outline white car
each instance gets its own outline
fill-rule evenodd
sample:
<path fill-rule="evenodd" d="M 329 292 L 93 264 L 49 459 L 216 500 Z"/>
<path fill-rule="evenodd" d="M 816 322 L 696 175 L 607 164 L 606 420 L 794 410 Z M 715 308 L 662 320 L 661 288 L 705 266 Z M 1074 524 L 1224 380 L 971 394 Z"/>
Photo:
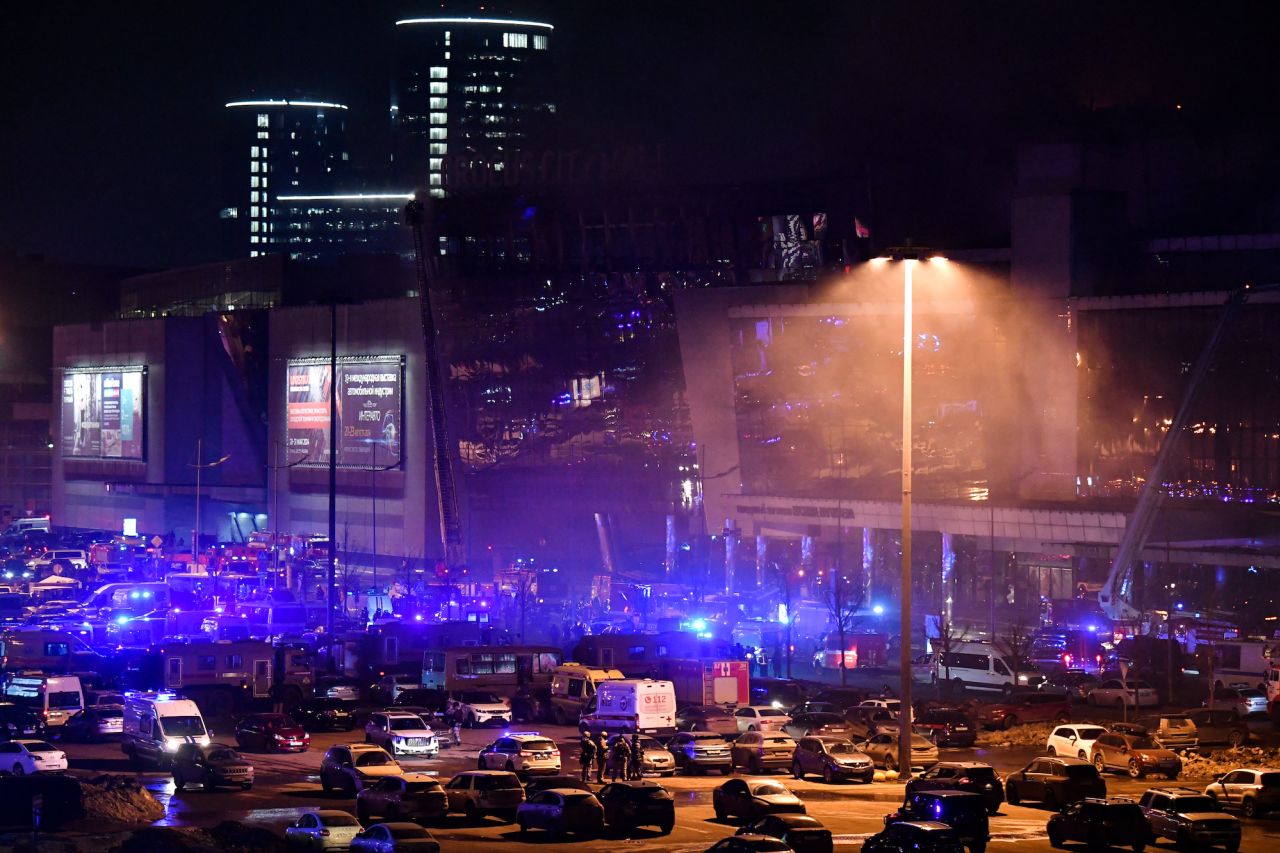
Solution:
<path fill-rule="evenodd" d="M 561 772 L 561 753 L 553 741 L 537 732 L 515 732 L 498 739 L 481 750 L 478 759 L 478 769 L 503 770 L 527 774 L 539 773 L 554 775 Z"/>
<path fill-rule="evenodd" d="M 756 731 L 781 731 L 783 727 L 791 722 L 791 717 L 785 712 L 772 706 L 758 705 L 740 707 L 734 714 L 739 732 Z"/>
<path fill-rule="evenodd" d="M 894 698 L 864 699 L 857 707 L 883 708 L 892 712 L 895 716 L 899 715 L 901 707 L 901 700 Z"/>
<path fill-rule="evenodd" d="M 68 767 L 66 754 L 46 741 L 30 739 L 21 739 L 0 743 L 0 772 L 10 773 L 15 776 L 46 772 L 59 772 L 66 771 Z"/>
<path fill-rule="evenodd" d="M 285 829 L 286 844 L 291 851 L 312 851 L 345 850 L 349 849 L 351 842 L 361 831 L 361 825 L 355 816 L 340 810 L 323 809 L 302 814 L 295 823 Z"/>
<path fill-rule="evenodd" d="M 69 569 L 84 571 L 88 568 L 86 551 L 76 549 L 56 549 L 44 552 L 27 561 L 27 567 L 37 572 L 42 569 L 50 567 L 55 563 L 61 563 Z"/>
<path fill-rule="evenodd" d="M 373 825 L 355 837 L 350 844 L 350 853 L 438 853 L 440 846 L 427 830 L 415 823 L 403 822 L 387 822 Z"/>
<path fill-rule="evenodd" d="M 1109 679 L 1098 684 L 1088 695 L 1088 703 L 1097 706 L 1155 707 L 1159 705 L 1159 699 L 1157 691 L 1144 681 L 1132 680 L 1124 682 L 1118 679 Z"/>
<path fill-rule="evenodd" d="M 1100 736 L 1107 733 L 1107 729 L 1093 725 L 1078 724 L 1057 726 L 1046 740 L 1046 751 L 1048 755 L 1074 757 L 1089 760 L 1094 741 Z"/>
<path fill-rule="evenodd" d="M 509 725 L 511 721 L 511 707 L 507 700 L 487 691 L 461 691 L 456 698 L 450 700 L 449 709 L 460 716 L 466 726 L 474 726 L 495 723 Z"/>
<path fill-rule="evenodd" d="M 440 748 L 437 736 L 433 731 L 418 715 L 407 712 L 387 710 L 370 714 L 365 730 L 365 742 L 380 745 L 393 756 L 420 756 L 430 758 L 437 756 Z"/>

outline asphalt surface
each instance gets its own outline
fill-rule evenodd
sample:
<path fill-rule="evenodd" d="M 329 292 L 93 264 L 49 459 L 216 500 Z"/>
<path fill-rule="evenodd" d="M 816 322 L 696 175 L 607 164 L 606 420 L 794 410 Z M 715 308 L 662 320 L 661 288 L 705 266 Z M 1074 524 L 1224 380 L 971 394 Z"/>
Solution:
<path fill-rule="evenodd" d="M 170 775 L 158 771 L 137 774 L 168 811 L 160 825 L 210 826 L 231 818 L 282 830 L 307 809 L 339 808 L 355 813 L 354 798 L 336 793 L 325 795 L 319 785 L 318 766 L 325 751 L 332 744 L 363 740 L 359 727 L 353 733 L 313 733 L 309 751 L 303 753 L 275 754 L 243 752 L 255 764 L 255 785 L 251 791 L 174 791 Z M 658 780 L 675 795 L 677 824 L 669 837 L 642 830 L 628 838 L 576 839 L 572 834 L 555 845 L 585 851 L 701 851 L 736 831 L 737 823 L 716 821 L 711 806 L 711 790 L 724 780 L 719 776 L 677 776 Z M 903 784 L 895 782 L 826 784 L 814 779 L 797 782 L 786 773 L 773 776 L 804 799 L 809 814 L 821 820 L 833 833 L 837 850 L 859 850 L 863 839 L 883 828 L 883 817 L 902 801 Z M 491 818 L 475 825 L 453 815 L 428 827 L 446 850 L 520 850 L 546 848 L 552 843 L 535 829 L 522 839 L 515 826 Z M 1044 828 L 1051 813 L 1039 808 L 1006 805 L 990 822 L 994 843 L 1004 850 L 1050 850 Z M 464 730 L 462 746 L 444 750 L 433 760 L 401 759 L 405 769 L 435 772 L 444 782 L 455 772 L 475 768 L 479 750 L 501 733 L 496 729 Z M 73 771 L 133 773 L 116 742 L 94 744 L 63 743 Z M 1034 747 L 941 749 L 942 760 L 976 760 L 990 763 L 1002 774 L 1020 769 L 1043 751 Z M 1244 821 L 1243 851 L 1280 851 L 1280 815 Z M 567 772 L 577 771 L 576 728 L 521 725 L 520 730 L 536 729 L 560 742 Z M 1165 780 L 1131 780 L 1121 775 L 1107 775 L 1108 793 L 1135 796 Z M 215 736 L 216 741 L 234 744 L 234 737 Z M 1202 790 L 1205 779 L 1184 783 Z M 1172 843 L 1160 843 L 1154 849 L 1174 849 Z"/>

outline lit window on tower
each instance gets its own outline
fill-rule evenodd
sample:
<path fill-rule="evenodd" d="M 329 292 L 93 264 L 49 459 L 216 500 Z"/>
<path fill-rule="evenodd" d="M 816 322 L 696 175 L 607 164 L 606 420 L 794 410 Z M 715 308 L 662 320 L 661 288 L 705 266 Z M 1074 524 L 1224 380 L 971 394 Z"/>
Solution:
<path fill-rule="evenodd" d="M 430 93 L 434 95 L 439 94 L 447 94 L 448 90 L 448 86 L 447 82 L 434 81 L 430 83 Z"/>
<path fill-rule="evenodd" d="M 430 67 L 429 75 L 432 80 L 442 80 L 448 78 L 448 71 L 447 67 L 437 66 Z"/>
<path fill-rule="evenodd" d="M 269 116 L 266 114 L 257 114 L 257 127 L 269 127 Z"/>
<path fill-rule="evenodd" d="M 528 35 L 521 33 L 503 33 L 503 46 L 507 48 L 528 48 Z"/>
<path fill-rule="evenodd" d="M 546 50 L 549 46 L 549 40 L 547 36 L 543 35 L 533 35 L 533 48 L 536 50 Z"/>

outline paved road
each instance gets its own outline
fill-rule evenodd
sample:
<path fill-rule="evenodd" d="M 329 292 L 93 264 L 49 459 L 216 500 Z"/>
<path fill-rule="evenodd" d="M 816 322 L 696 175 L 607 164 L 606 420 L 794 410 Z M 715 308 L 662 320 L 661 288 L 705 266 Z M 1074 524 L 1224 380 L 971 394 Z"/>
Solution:
<path fill-rule="evenodd" d="M 322 755 L 331 744 L 360 739 L 359 730 L 352 734 L 317 734 L 307 753 L 279 755 L 249 754 L 255 765 L 257 782 L 251 791 L 174 792 L 170 777 L 161 773 L 142 773 L 142 778 L 169 811 L 161 824 L 209 826 L 231 817 L 281 830 L 307 809 L 324 807 L 354 810 L 353 798 L 321 792 L 317 772 Z M 776 777 L 804 799 L 809 812 L 832 830 L 838 850 L 858 850 L 863 838 L 881 829 L 883 816 L 901 802 L 902 786 L 897 783 L 827 785 L 817 780 L 796 781 L 780 775 Z M 565 844 L 582 851 L 700 851 L 737 829 L 735 825 L 715 820 L 711 806 L 711 790 L 722 781 L 719 777 L 677 777 L 661 780 L 676 797 L 677 825 L 670 837 L 643 832 L 631 839 L 569 840 Z M 492 819 L 474 826 L 455 816 L 430 829 L 451 850 L 489 851 L 497 846 L 516 852 L 544 847 L 548 842 L 536 831 L 521 839 L 515 827 Z M 1044 831 L 1049 812 L 1033 808 L 1006 806 L 992 821 L 993 841 L 1008 850 L 1050 850 Z M 445 779 L 459 770 L 474 768 L 478 750 L 498 733 L 493 730 L 464 730 L 463 745 L 429 761 L 403 760 L 407 769 L 434 771 Z M 116 743 L 88 745 L 65 744 L 73 770 L 129 773 L 130 769 Z M 944 760 L 985 760 L 1003 773 L 1021 768 L 1040 751 L 1033 747 L 942 750 Z M 1280 818 L 1247 821 L 1243 851 L 1280 851 Z M 1114 775 L 1107 777 L 1109 793 L 1136 796 L 1152 784 Z M 573 729 L 544 725 L 539 729 L 565 745 L 575 734 Z M 562 746 L 569 766 L 575 766 L 576 747 Z"/>

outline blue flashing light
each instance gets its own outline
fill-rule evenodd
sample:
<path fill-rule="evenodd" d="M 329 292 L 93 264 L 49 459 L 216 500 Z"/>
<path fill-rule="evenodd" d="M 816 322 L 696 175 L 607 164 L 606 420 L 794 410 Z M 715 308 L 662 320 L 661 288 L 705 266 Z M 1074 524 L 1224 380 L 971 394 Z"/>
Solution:
<path fill-rule="evenodd" d="M 1099 630 L 1098 626 L 1094 625 L 1090 625 L 1089 627 L 1088 625 L 1088 630 L 1095 633 Z"/>
<path fill-rule="evenodd" d="M 423 621 L 423 614 L 419 613 L 415 615 L 415 621 L 419 622 Z"/>
<path fill-rule="evenodd" d="M 878 616 L 884 614 L 884 609 L 882 605 L 877 604 L 872 607 L 873 614 Z"/>
<path fill-rule="evenodd" d="M 705 619 L 695 619 L 691 624 L 691 626 L 695 632 L 701 633 L 706 630 L 707 624 Z"/>
<path fill-rule="evenodd" d="M 1176 606 L 1176 609 L 1180 611 L 1183 610 L 1184 606 L 1182 602 L 1177 602 L 1175 606 Z"/>
<path fill-rule="evenodd" d="M 129 617 L 125 615 L 121 615 L 116 618 L 116 623 L 119 625 L 124 625 L 128 623 Z"/>

